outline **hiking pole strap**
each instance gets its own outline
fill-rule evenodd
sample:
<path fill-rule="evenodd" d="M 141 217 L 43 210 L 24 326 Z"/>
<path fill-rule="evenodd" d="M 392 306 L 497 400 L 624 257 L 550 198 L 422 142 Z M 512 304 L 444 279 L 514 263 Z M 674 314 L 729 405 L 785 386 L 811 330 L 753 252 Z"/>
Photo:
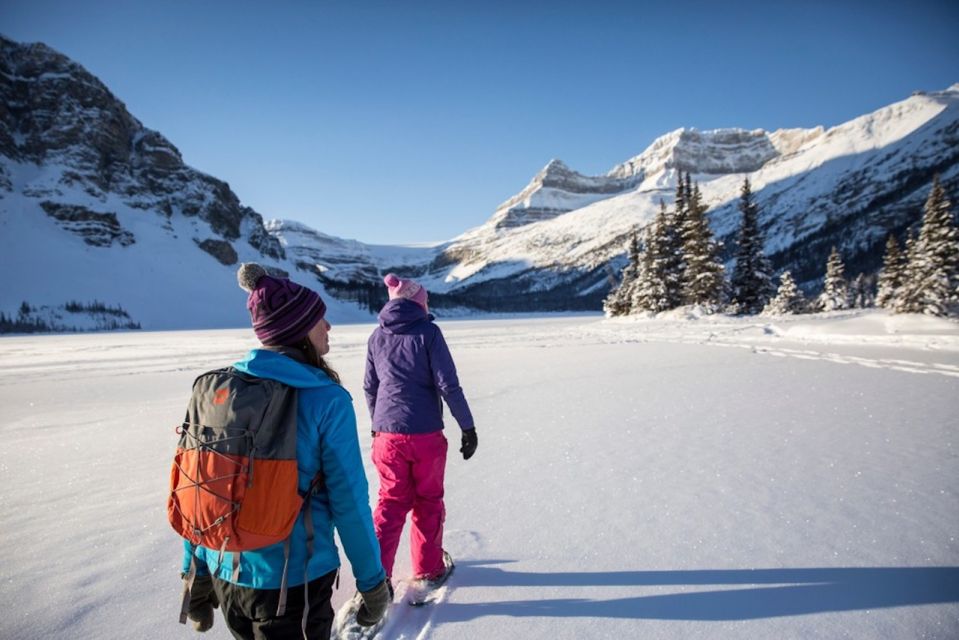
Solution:
<path fill-rule="evenodd" d="M 241 551 L 236 551 L 233 555 L 233 561 L 232 580 L 231 580 L 234 584 L 238 584 L 240 575 L 241 567 L 240 560 L 242 553 Z"/>
<path fill-rule="evenodd" d="M 288 571 L 290 551 L 290 538 L 292 535 L 284 541 L 284 561 L 279 598 L 276 616 L 281 617 L 285 614 L 287 602 L 288 586 Z"/>
<path fill-rule="evenodd" d="M 191 554 L 191 559 L 189 569 L 187 574 L 183 580 L 183 589 L 180 614 L 179 619 L 180 624 L 186 624 L 188 615 L 192 588 L 196 575 L 197 569 L 196 567 L 195 556 Z"/>
<path fill-rule="evenodd" d="M 304 521 L 306 536 L 306 543 L 307 551 L 306 558 L 304 562 L 304 611 L 301 624 L 304 640 L 309 640 L 307 633 L 307 625 L 310 606 L 309 593 L 308 565 L 313 552 L 314 536 L 314 526 L 312 518 L 311 507 L 312 493 L 307 495 L 303 508 L 304 514 Z"/>

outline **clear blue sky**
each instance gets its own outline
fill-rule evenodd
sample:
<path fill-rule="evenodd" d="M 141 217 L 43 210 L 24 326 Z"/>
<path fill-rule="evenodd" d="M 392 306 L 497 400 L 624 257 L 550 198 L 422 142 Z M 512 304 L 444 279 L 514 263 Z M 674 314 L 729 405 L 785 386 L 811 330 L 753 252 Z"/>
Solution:
<path fill-rule="evenodd" d="M 598 175 L 644 150 L 656 137 L 683 126 L 764 128 L 832 126 L 908 96 L 915 89 L 940 90 L 959 81 L 959 1 L 941 1 L 669 2 L 522 2 L 300 2 L 85 0 L 1 0 L 0 32 L 18 41 L 42 41 L 76 60 L 104 81 L 138 119 L 172 140 L 190 165 L 229 182 L 242 201 L 266 216 L 297 219 L 329 234 L 375 243 L 401 243 L 446 240 L 486 220 L 498 204 L 520 190 L 552 157 L 584 173 Z"/>

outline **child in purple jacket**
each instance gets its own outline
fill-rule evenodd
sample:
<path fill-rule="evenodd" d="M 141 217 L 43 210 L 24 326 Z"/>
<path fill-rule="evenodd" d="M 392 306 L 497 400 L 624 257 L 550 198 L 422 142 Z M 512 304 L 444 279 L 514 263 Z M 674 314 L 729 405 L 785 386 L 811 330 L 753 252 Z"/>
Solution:
<path fill-rule="evenodd" d="M 379 325 L 369 339 L 364 384 L 374 435 L 372 456 L 380 479 L 379 499 L 374 514 L 374 528 L 380 544 L 382 561 L 387 576 L 391 576 L 398 544 L 407 515 L 412 509 L 411 553 L 413 578 L 436 583 L 443 581 L 452 568 L 452 561 L 442 546 L 445 511 L 443 499 L 447 441 L 443 434 L 442 399 L 446 402 L 462 431 L 461 452 L 466 460 L 476 451 L 477 439 L 473 418 L 458 379 L 455 366 L 444 337 L 428 311 L 426 289 L 412 280 L 402 279 L 391 273 L 383 279 L 388 288 L 389 300 L 379 314 Z"/>

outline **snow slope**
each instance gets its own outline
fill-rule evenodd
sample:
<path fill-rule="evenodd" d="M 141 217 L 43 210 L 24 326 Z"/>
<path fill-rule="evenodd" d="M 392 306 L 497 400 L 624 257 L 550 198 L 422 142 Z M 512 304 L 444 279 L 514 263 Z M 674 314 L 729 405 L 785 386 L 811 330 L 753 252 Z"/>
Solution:
<path fill-rule="evenodd" d="M 314 241 L 293 222 L 273 223 L 272 229 L 290 250 L 314 256 L 331 278 L 345 280 L 400 264 L 434 292 L 456 295 L 467 305 L 477 291 L 486 298 L 493 291 L 513 296 L 534 293 L 568 301 L 604 290 L 622 257 L 629 233 L 650 223 L 663 201 L 672 207 L 678 172 L 690 172 L 701 189 L 715 234 L 731 247 L 740 219 L 738 201 L 744 177 L 748 177 L 760 209 L 767 250 L 779 267 L 789 268 L 809 287 L 821 276 L 826 254 L 835 243 L 858 268 L 876 269 L 887 233 L 899 232 L 918 218 L 933 175 L 937 171 L 953 193 L 958 179 L 959 84 L 940 92 L 921 93 L 831 128 L 764 130 L 723 129 L 704 132 L 684 127 L 655 140 L 646 150 L 600 176 L 585 176 L 552 159 L 521 191 L 503 202 L 486 222 L 439 246 L 409 251 L 400 261 L 374 255 L 362 244 L 351 246 L 345 257 L 327 241 Z M 501 309 L 512 309 L 515 302 L 505 295 Z"/>
<path fill-rule="evenodd" d="M 399 604 L 382 638 L 954 638 L 959 636 L 959 441 L 959 326 L 955 322 L 872 312 L 786 318 L 633 318 L 611 321 L 589 316 L 442 322 L 479 427 L 480 450 L 466 463 L 453 452 L 447 466 L 447 547 L 459 563 L 440 605 L 416 610 Z M 1 598 L 9 610 L 0 619 L 1 638 L 189 638 L 194 632 L 177 624 L 179 545 L 163 514 L 169 463 L 191 382 L 198 372 L 230 362 L 256 343 L 249 329 L 0 338 L 0 403 L 5 408 L 0 430 Z M 375 490 L 361 380 L 368 325 L 334 325 L 331 358 L 354 396 L 367 474 Z M 334 601 L 339 604 L 352 594 L 352 579 L 346 566 Z M 208 638 L 230 638 L 220 617 Z M 396 576 L 407 576 L 410 561 L 400 552 Z"/>
<path fill-rule="evenodd" d="M 546 289 L 556 273 L 586 273 L 624 253 L 626 233 L 651 222 L 662 200 L 672 207 L 678 171 L 689 172 L 700 186 L 714 232 L 728 242 L 739 225 L 738 199 L 744 176 L 749 178 L 759 208 L 770 255 L 800 246 L 814 255 L 819 249 L 808 244 L 810 239 L 839 245 L 849 257 L 869 251 L 891 231 L 918 218 L 934 171 L 951 184 L 959 174 L 956 131 L 959 124 L 959 83 L 942 92 L 918 92 L 911 97 L 826 130 L 821 127 L 774 131 L 730 129 L 707 131 L 680 129 L 656 139 L 645 152 L 613 168 L 606 176 L 585 177 L 554 160 L 517 195 L 506 201 L 486 223 L 463 234 L 444 247 L 441 268 L 430 270 L 429 287 L 443 292 L 539 270 Z M 558 164 L 563 184 L 571 185 L 565 195 L 546 179 Z M 551 211 L 550 216 L 522 214 L 526 211 Z M 503 226 L 507 214 L 520 223 Z M 598 282 L 607 276 L 599 272 L 592 279 Z M 809 269 L 804 263 L 800 270 L 804 276 Z M 816 263 L 816 277 L 823 267 Z"/>
<path fill-rule="evenodd" d="M 234 280 L 237 262 L 255 260 L 292 273 L 297 267 L 285 256 L 279 240 L 268 233 L 259 214 L 243 205 L 227 184 L 184 164 L 178 149 L 158 132 L 145 128 L 99 80 L 72 60 L 41 44 L 22 45 L 0 36 L 0 94 L 5 108 L 0 109 L 0 268 L 6 276 L 0 291 L 0 312 L 15 318 L 23 302 L 36 310 L 28 319 L 45 319 L 63 327 L 89 328 L 92 318 L 79 317 L 65 308 L 97 303 L 129 313 L 129 321 L 149 329 L 235 327 L 247 324 L 242 295 Z M 370 319 L 357 305 L 330 300 L 330 316 L 339 321 Z M 316 280 L 300 273 L 300 280 Z"/>
<path fill-rule="evenodd" d="M 122 228 L 136 238 L 133 245 L 91 246 L 73 234 L 64 232 L 48 215 L 33 215 L 36 203 L 15 192 L 4 198 L 7 215 L 0 211 L 0 254 L 6 275 L 0 296 L 0 309 L 13 316 L 21 302 L 58 307 L 71 300 L 87 303 L 98 300 L 112 306 L 119 305 L 148 330 L 192 328 L 241 327 L 248 324 L 249 317 L 245 307 L 246 294 L 236 283 L 237 265 L 223 265 L 198 248 L 194 239 L 216 238 L 208 223 L 200 219 L 175 213 L 161 226 L 156 216 L 133 208 L 113 196 L 96 208 L 113 212 Z M 364 321 L 370 315 L 353 304 L 339 301 L 325 293 L 321 284 L 302 272 L 292 277 L 321 292 L 335 321 Z M 235 244 L 240 261 L 256 261 L 296 273 L 296 267 L 288 260 L 270 259 L 244 242 Z M 80 202 L 93 199 L 80 193 L 71 201 Z"/>

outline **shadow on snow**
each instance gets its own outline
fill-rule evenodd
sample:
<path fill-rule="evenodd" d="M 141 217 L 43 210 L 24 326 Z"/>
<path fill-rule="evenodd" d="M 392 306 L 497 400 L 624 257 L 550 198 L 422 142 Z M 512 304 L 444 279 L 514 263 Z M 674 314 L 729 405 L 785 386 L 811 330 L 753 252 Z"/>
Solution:
<path fill-rule="evenodd" d="M 782 569 L 653 571 L 557 573 L 512 572 L 489 565 L 511 562 L 494 560 L 457 563 L 457 583 L 466 587 L 596 587 L 719 586 L 749 585 L 749 587 L 608 599 L 551 599 L 474 603 L 449 602 L 443 605 L 444 620 L 464 621 L 485 616 L 543 617 L 575 617 L 713 621 L 744 620 L 845 611 L 959 602 L 959 567 L 821 568 Z"/>

